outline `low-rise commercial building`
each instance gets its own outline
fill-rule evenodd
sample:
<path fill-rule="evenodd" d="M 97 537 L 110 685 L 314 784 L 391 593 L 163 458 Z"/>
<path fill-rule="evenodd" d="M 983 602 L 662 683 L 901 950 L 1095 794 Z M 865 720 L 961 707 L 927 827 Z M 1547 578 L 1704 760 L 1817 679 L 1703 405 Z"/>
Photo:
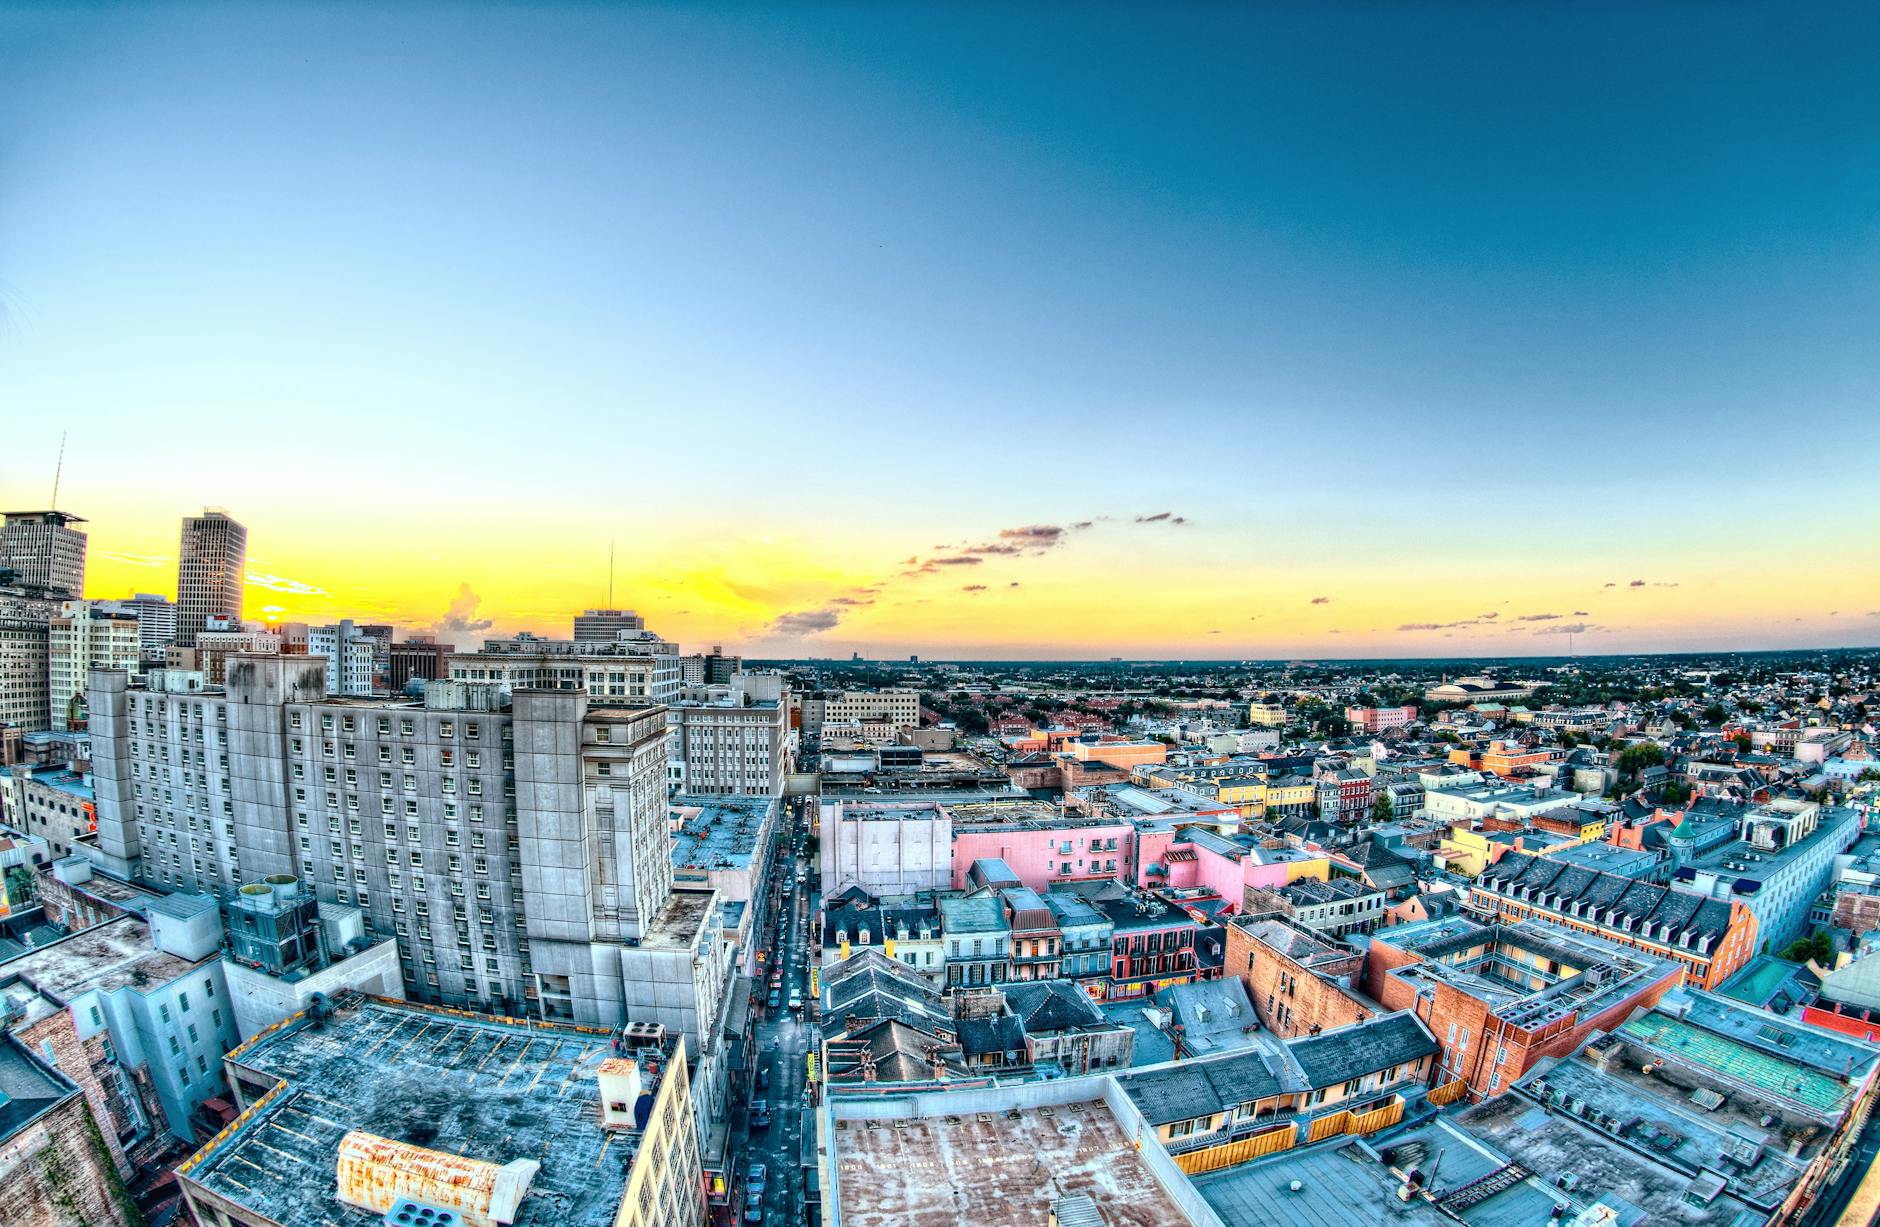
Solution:
<path fill-rule="evenodd" d="M 499 1223 L 524 1227 L 703 1227 L 705 1207 L 684 1040 L 657 1027 L 631 1026 L 625 1032 L 512 1020 L 353 997 L 302 1014 L 229 1053 L 225 1069 L 242 1112 L 233 1125 L 177 1169 L 185 1197 L 198 1222 L 219 1227 L 291 1227 L 323 1221 L 341 1227 L 375 1227 L 406 1201 L 452 1213 L 464 1224 Z"/>

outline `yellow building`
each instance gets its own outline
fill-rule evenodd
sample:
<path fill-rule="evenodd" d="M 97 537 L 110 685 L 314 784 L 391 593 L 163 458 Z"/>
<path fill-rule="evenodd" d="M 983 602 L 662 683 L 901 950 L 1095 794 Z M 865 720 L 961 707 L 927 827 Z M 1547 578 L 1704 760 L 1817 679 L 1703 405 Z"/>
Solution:
<path fill-rule="evenodd" d="M 1276 702 L 1270 703 L 1255 701 L 1249 706 L 1249 721 L 1251 725 L 1259 727 L 1282 727 L 1288 722 L 1288 715 L 1285 704 Z"/>

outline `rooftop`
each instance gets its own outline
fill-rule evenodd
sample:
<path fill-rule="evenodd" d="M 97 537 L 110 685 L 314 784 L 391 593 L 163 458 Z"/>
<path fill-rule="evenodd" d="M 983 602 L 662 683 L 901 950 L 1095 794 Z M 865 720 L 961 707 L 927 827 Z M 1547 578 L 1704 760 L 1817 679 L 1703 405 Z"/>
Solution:
<path fill-rule="evenodd" d="M 22 978 L 63 1005 L 87 991 L 113 992 L 128 987 L 140 990 L 170 982 L 201 964 L 158 950 L 152 942 L 148 925 L 140 918 L 128 915 L 116 917 L 0 964 L 0 980 Z"/>
<path fill-rule="evenodd" d="M 29 1123 L 67 1097 L 77 1093 L 71 1086 L 51 1074 L 27 1053 L 23 1046 L 9 1035 L 0 1034 L 0 1142 L 8 1139 Z"/>
<path fill-rule="evenodd" d="M 1050 1107 L 1030 1107 L 899 1120 L 838 1119 L 831 1139 L 843 1227 L 967 1227 L 996 1222 L 1002 1227 L 1047 1227 L 1055 1200 L 1085 1194 L 1103 1208 L 1105 1227 L 1186 1227 L 1190 1222 L 1138 1153 L 1136 1145 L 1101 1099 Z"/>
<path fill-rule="evenodd" d="M 602 1130 L 595 1071 L 615 1054 L 608 1033 L 599 1030 L 500 1020 L 383 1001 L 358 1000 L 319 1026 L 303 1017 L 236 1050 L 229 1060 L 282 1085 L 218 1145 L 213 1144 L 179 1171 L 200 1185 L 282 1224 L 376 1227 L 380 1216 L 338 1202 L 335 1154 L 340 1139 L 351 1129 L 498 1165 L 522 1158 L 542 1164 L 513 1222 L 523 1227 L 605 1227 L 613 1222 L 626 1184 L 628 1139 Z M 655 1058 L 671 1058 L 670 1042 Z"/>
<path fill-rule="evenodd" d="M 1405 1202 L 1396 1195 L 1401 1182 L 1389 1169 L 1391 1162 L 1436 1169 L 1441 1190 L 1457 1190 L 1498 1170 L 1506 1161 L 1496 1151 L 1439 1118 L 1391 1135 L 1372 1148 L 1345 1137 L 1275 1155 L 1194 1179 L 1199 1192 L 1225 1221 L 1240 1227 L 1351 1227 L 1355 1224 L 1385 1223 L 1413 1227 L 1452 1227 L 1458 1220 L 1421 1197 Z M 1475 1227 L 1529 1227 L 1547 1222 L 1556 1199 L 1528 1183 L 1519 1183 L 1460 1212 L 1461 1220 Z"/>
<path fill-rule="evenodd" d="M 669 812 L 677 826 L 673 838 L 673 863 L 679 869 L 749 868 L 757 850 L 757 843 L 776 804 L 771 798 L 758 796 L 701 796 L 681 794 L 669 801 Z"/>
<path fill-rule="evenodd" d="M 718 897 L 716 890 L 696 890 L 674 889 L 646 926 L 641 938 L 640 948 L 657 949 L 669 948 L 690 949 L 695 946 Z"/>

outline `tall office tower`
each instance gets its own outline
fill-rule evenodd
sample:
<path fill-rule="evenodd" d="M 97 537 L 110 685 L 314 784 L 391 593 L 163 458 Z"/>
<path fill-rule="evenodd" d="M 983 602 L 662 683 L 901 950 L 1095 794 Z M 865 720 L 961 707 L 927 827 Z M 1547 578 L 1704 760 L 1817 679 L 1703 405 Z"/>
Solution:
<path fill-rule="evenodd" d="M 49 625 L 58 612 L 60 600 L 43 588 L 10 585 L 0 586 L 0 725 L 12 725 L 27 733 L 49 728 Z"/>
<path fill-rule="evenodd" d="M 645 630 L 644 619 L 631 610 L 606 609 L 589 609 L 573 618 L 573 640 L 584 643 L 611 643 L 617 640 L 622 632 L 640 632 Z"/>
<path fill-rule="evenodd" d="M 89 671 L 94 668 L 138 671 L 142 657 L 139 628 L 136 618 L 107 609 L 111 602 L 72 600 L 63 602 L 48 628 L 48 703 L 50 728 L 59 732 L 84 727 L 84 697 Z"/>
<path fill-rule="evenodd" d="M 175 604 L 162 595 L 139 593 L 131 598 L 101 601 L 96 604 L 108 612 L 128 615 L 136 619 L 138 626 L 141 658 L 148 665 L 154 666 L 163 663 L 166 648 L 175 640 L 177 629 L 177 610 Z"/>
<path fill-rule="evenodd" d="M 179 554 L 177 610 L 178 622 L 176 642 L 181 646 L 193 647 L 207 617 L 222 616 L 239 625 L 242 617 L 246 551 L 246 528 L 220 509 L 205 509 L 203 515 L 183 518 Z"/>
<path fill-rule="evenodd" d="M 72 598 L 82 597 L 86 563 L 87 535 L 72 525 L 86 522 L 80 517 L 54 510 L 6 512 L 0 527 L 0 569 L 15 572 L 11 583 L 48 590 Z"/>

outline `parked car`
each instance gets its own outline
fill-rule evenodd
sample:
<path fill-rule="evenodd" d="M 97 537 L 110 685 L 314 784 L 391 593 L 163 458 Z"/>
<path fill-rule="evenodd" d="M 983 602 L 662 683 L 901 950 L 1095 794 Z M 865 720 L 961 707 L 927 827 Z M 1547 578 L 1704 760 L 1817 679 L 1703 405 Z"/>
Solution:
<path fill-rule="evenodd" d="M 767 1100 L 759 1100 L 754 1103 L 750 1121 L 750 1126 L 752 1130 L 767 1129 L 770 1124 L 770 1117 L 769 1104 Z"/>
<path fill-rule="evenodd" d="M 781 990 L 773 988 L 769 993 L 767 999 L 767 1004 L 770 1009 L 774 1010 L 780 1005 L 781 999 Z"/>
<path fill-rule="evenodd" d="M 761 1195 L 767 1187 L 767 1167 L 763 1164 L 750 1164 L 747 1173 L 747 1186 L 755 1190 Z"/>
<path fill-rule="evenodd" d="M 797 988 L 792 988 L 789 999 L 789 1006 L 794 1011 L 802 1011 L 804 1005 L 801 990 Z"/>

